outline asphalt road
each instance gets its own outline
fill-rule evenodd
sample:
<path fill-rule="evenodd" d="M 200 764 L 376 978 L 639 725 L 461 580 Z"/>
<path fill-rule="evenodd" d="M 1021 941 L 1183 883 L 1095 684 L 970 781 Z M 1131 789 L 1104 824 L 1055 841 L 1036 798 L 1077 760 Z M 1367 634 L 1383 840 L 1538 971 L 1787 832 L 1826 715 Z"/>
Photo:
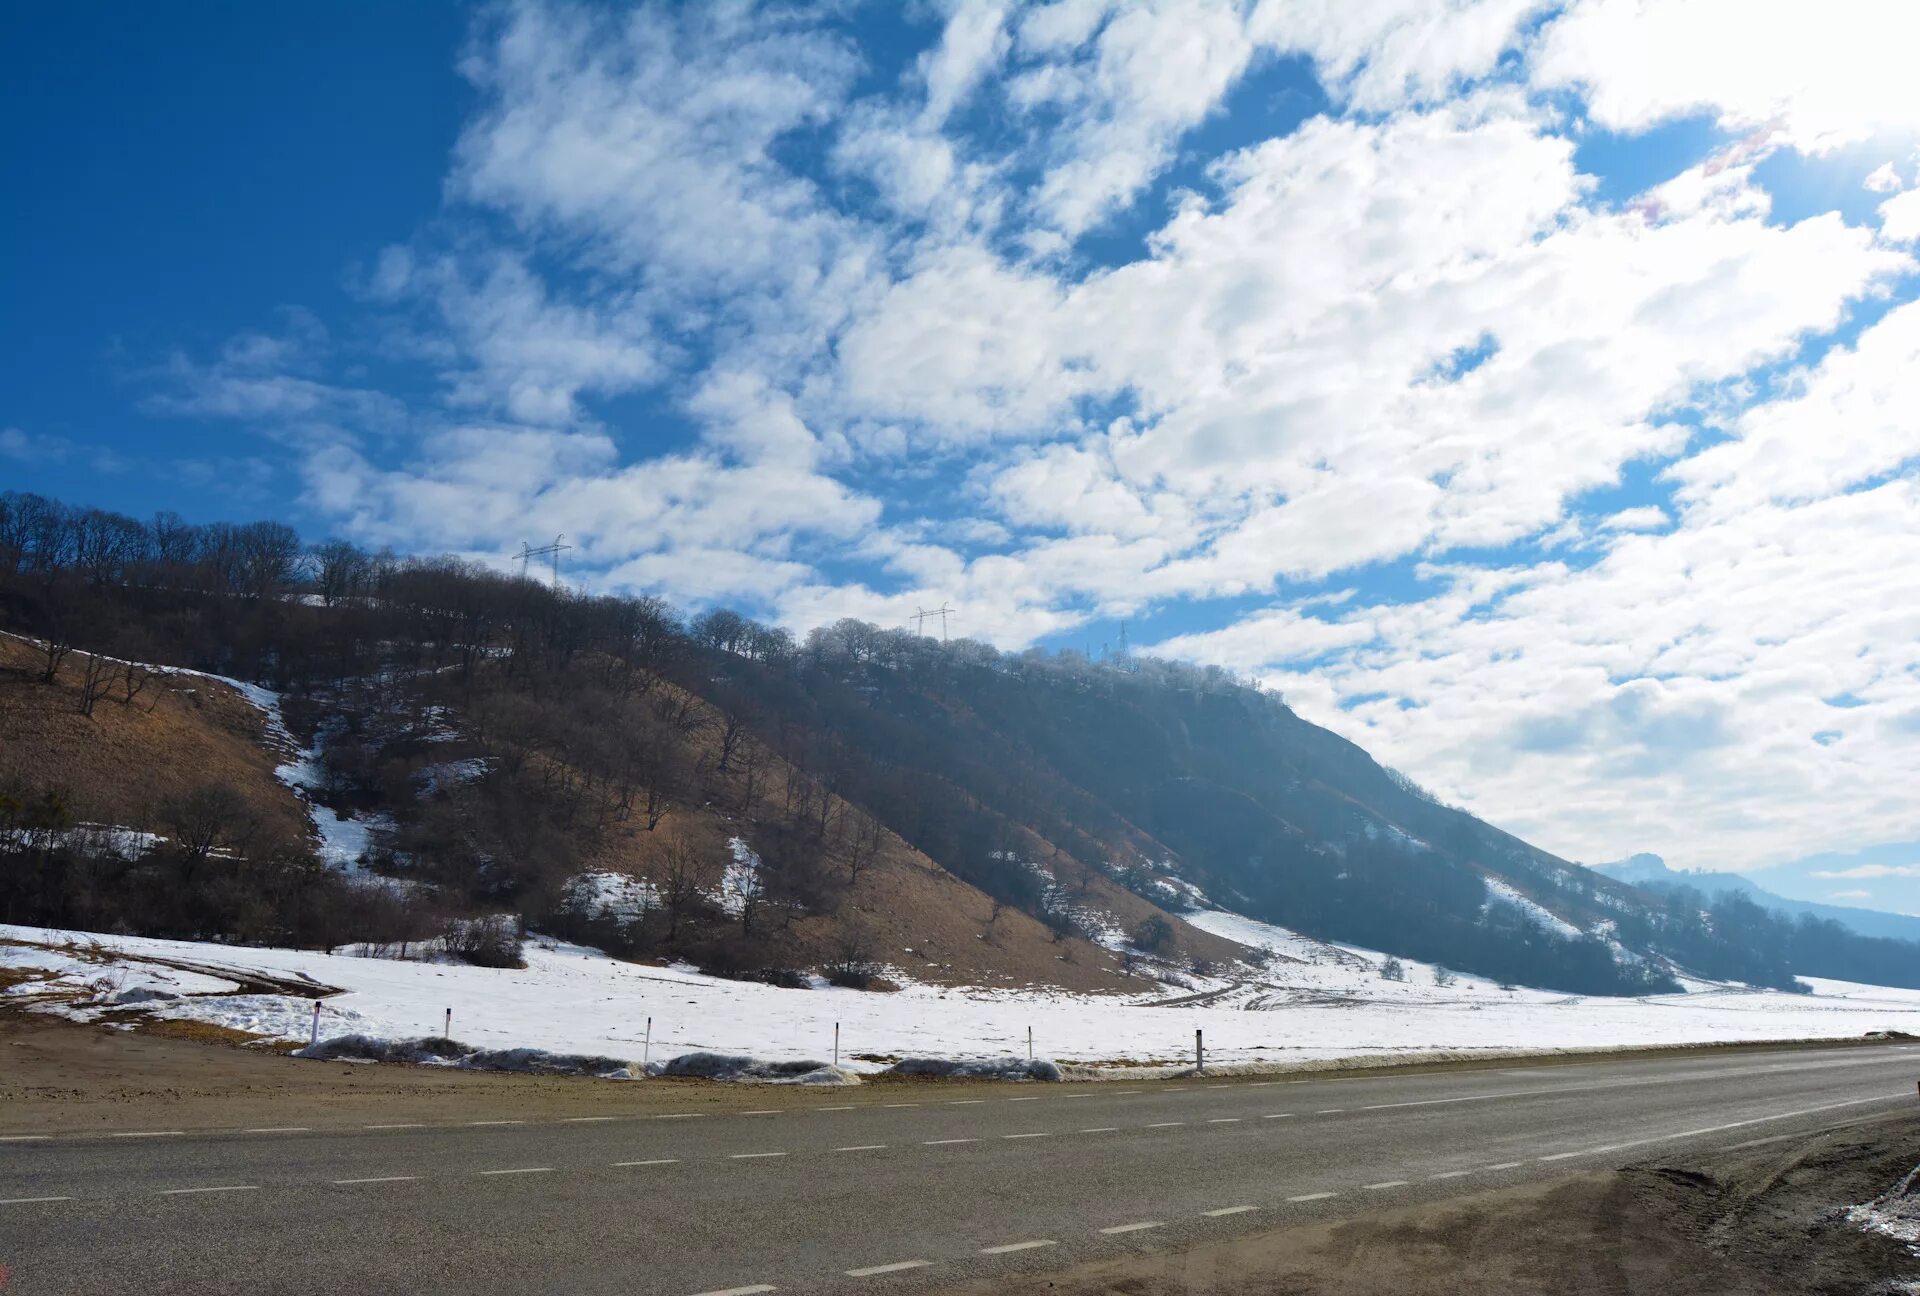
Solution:
<path fill-rule="evenodd" d="M 1022 1272 L 1605 1168 L 1690 1144 L 1733 1146 L 1915 1106 L 1920 1046 L 1890 1046 L 1340 1078 L 1021 1086 L 955 1102 L 940 1085 L 769 1096 L 763 1110 L 468 1123 L 454 1106 L 439 1120 L 329 1126 L 323 1118 L 245 1130 L 18 1136 L 0 1142 L 0 1265 L 10 1271 L 9 1295 L 63 1292 L 543 1291 L 648 1293 L 897 1292 Z"/>

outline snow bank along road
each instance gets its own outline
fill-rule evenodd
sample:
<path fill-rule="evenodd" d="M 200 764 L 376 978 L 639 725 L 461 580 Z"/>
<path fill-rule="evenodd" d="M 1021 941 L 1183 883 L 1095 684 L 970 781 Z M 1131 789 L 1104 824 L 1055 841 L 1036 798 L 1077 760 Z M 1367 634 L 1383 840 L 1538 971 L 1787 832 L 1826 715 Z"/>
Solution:
<path fill-rule="evenodd" d="M 1105 1085 L 1010 1086 L 1003 1095 L 952 1100 L 938 1084 L 828 1093 L 770 1093 L 763 1107 L 726 1114 L 466 1121 L 453 1109 L 441 1121 L 342 1125 L 294 1111 L 266 1128 L 185 1132 L 133 1127 L 115 1133 L 13 1135 L 0 1145 L 0 1265 L 10 1269 L 14 1292 L 407 1290 L 413 1292 L 525 1290 L 629 1293 L 892 1292 L 1034 1270 L 1369 1208 L 1468 1193 L 1635 1160 L 1685 1143 L 1742 1144 L 1845 1121 L 1919 1111 L 1920 1046 L 1889 1046 L 1396 1075 Z"/>

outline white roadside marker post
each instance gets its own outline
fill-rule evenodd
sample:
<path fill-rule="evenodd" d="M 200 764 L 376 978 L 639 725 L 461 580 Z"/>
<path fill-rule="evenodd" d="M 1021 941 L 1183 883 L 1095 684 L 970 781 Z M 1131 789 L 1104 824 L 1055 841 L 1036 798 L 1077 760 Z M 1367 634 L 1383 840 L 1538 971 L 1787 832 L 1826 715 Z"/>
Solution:
<path fill-rule="evenodd" d="M 1203 1032 L 1198 1027 L 1195 1032 L 1196 1075 L 1204 1072 L 1204 1057 Z"/>
<path fill-rule="evenodd" d="M 317 1045 L 321 1007 L 321 1001 L 317 999 L 313 1001 L 310 1034 L 310 1047 Z"/>
<path fill-rule="evenodd" d="M 840 1023 L 836 1021 L 834 1025 L 833 1065 L 836 1069 L 839 1067 L 840 1049 Z"/>
<path fill-rule="evenodd" d="M 451 1007 L 446 1007 L 444 1017 L 443 1038 L 451 1039 Z"/>
<path fill-rule="evenodd" d="M 646 1019 L 645 1040 L 643 1046 L 643 1073 L 650 1064 L 650 1047 L 652 1020 L 651 1015 Z"/>
<path fill-rule="evenodd" d="M 1035 1059 L 1033 1036 L 1033 1031 L 1031 1025 L 1027 1029 L 1027 1035 L 1029 1062 L 1032 1063 Z"/>

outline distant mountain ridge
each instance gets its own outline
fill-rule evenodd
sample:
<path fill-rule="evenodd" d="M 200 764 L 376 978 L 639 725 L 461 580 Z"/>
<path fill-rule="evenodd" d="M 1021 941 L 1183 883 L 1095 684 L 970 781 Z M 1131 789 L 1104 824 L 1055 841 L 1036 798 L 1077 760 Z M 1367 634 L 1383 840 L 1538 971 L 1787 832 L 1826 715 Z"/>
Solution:
<path fill-rule="evenodd" d="M 1798 917 L 1804 915 L 1840 923 L 1853 931 L 1866 936 L 1914 941 L 1920 940 L 1920 917 L 1869 909 L 1792 899 L 1768 890 L 1743 875 L 1729 872 L 1677 870 L 1666 864 L 1663 858 L 1653 853 L 1638 853 L 1623 860 L 1590 866 L 1597 872 L 1631 885 L 1669 891 L 1684 885 L 1708 895 L 1738 894 L 1761 906 Z"/>

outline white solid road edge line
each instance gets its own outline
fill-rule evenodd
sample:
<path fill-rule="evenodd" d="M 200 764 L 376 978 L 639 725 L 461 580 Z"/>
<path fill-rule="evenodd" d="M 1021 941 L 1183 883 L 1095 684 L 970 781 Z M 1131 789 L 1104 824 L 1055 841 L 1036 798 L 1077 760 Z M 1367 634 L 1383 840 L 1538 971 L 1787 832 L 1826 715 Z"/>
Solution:
<path fill-rule="evenodd" d="M 929 1266 L 932 1262 L 924 1260 L 910 1260 L 874 1266 L 845 1270 L 845 1275 L 849 1277 L 867 1277 L 895 1273 Z"/>
<path fill-rule="evenodd" d="M 1050 1238 L 1033 1240 L 980 1248 L 979 1255 L 998 1255 L 1054 1246 L 1058 1243 Z"/>
<path fill-rule="evenodd" d="M 1899 1101 L 1906 1096 L 1885 1095 L 1838 1102 L 1717 1125 L 1623 1142 L 1572 1152 L 1557 1153 L 1535 1158 L 1544 1163 L 1584 1156 L 1599 1155 L 1650 1144 L 1683 1140 L 1774 1121 L 1815 1114 L 1872 1103 Z"/>

